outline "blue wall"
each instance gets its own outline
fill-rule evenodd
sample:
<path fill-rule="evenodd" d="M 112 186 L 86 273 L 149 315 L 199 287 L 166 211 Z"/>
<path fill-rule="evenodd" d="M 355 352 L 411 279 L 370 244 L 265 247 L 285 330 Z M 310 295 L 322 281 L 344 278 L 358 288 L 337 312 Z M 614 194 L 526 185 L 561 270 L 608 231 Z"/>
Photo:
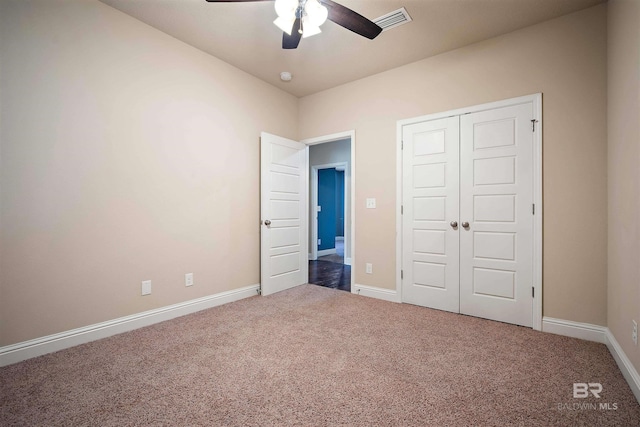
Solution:
<path fill-rule="evenodd" d="M 336 236 L 344 237 L 344 192 L 345 178 L 344 171 L 336 171 L 335 168 L 318 170 L 318 205 L 321 206 L 321 210 L 318 214 L 318 237 L 321 241 L 321 245 L 318 246 L 318 250 L 335 249 L 335 244 Z"/>
<path fill-rule="evenodd" d="M 335 248 L 336 226 L 336 198 L 335 194 L 336 182 L 336 169 L 320 169 L 318 172 L 318 205 L 321 206 L 321 210 L 318 214 L 318 237 L 321 241 L 321 245 L 318 246 L 318 250 L 323 250 Z"/>
<path fill-rule="evenodd" d="M 344 203 L 345 199 L 344 195 L 345 183 L 345 175 L 344 171 L 336 171 L 336 185 L 335 189 L 336 209 L 336 236 L 344 237 L 344 220 L 345 208 Z"/>

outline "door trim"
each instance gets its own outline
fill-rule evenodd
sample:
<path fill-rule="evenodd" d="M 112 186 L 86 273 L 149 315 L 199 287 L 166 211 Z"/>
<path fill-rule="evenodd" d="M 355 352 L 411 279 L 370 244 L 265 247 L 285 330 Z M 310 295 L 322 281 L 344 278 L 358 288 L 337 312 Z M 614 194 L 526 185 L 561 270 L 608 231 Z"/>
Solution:
<path fill-rule="evenodd" d="M 338 162 L 336 163 L 326 164 L 311 166 L 311 191 L 310 204 L 314 206 L 318 206 L 318 171 L 322 169 L 329 169 L 339 167 L 345 167 L 345 177 L 350 177 L 350 168 L 347 162 Z M 318 254 L 317 244 L 313 244 L 313 242 L 317 242 L 318 236 L 318 231 L 317 216 L 313 215 L 310 219 L 311 235 L 310 245 L 311 247 L 310 260 L 317 260 Z M 345 189 L 344 214 L 344 218 L 347 218 L 348 206 L 348 200 L 346 191 L 347 183 L 346 178 L 344 182 Z M 350 225 L 346 220 L 344 226 L 344 231 L 345 237 L 349 235 Z M 344 265 L 351 265 L 351 258 L 344 257 Z M 345 253 L 349 253 L 346 246 L 349 239 L 345 239 Z M 314 214 L 312 208 L 309 213 Z"/>
<path fill-rule="evenodd" d="M 534 289 L 532 326 L 534 330 L 542 331 L 543 296 L 542 281 L 543 261 L 542 230 L 543 222 L 542 173 L 542 130 L 543 126 L 542 113 L 542 93 L 529 95 L 452 110 L 397 121 L 396 144 L 396 279 L 396 290 L 399 300 L 402 301 L 402 211 L 402 179 L 403 175 L 402 136 L 404 126 L 456 115 L 461 115 L 528 103 L 532 103 L 533 109 L 533 120 L 536 120 L 533 141 L 533 196 L 535 207 L 535 214 L 533 220 L 533 285 Z"/>
<path fill-rule="evenodd" d="M 349 177 L 351 189 L 350 192 L 350 199 L 348 203 L 351 209 L 351 221 L 345 221 L 345 236 L 350 230 L 350 239 L 345 238 L 345 252 L 350 254 L 351 266 L 355 265 L 356 257 L 356 235 L 355 220 L 356 216 L 355 205 L 355 197 L 356 181 L 355 177 L 356 171 L 356 146 L 356 137 L 355 130 L 350 130 L 312 138 L 310 138 L 299 141 L 307 145 L 307 166 L 309 163 L 309 146 L 314 145 L 342 140 L 349 138 L 351 142 L 350 147 L 351 152 L 350 171 Z M 355 279 L 355 271 L 352 267 L 351 280 L 351 292 L 356 294 Z"/>

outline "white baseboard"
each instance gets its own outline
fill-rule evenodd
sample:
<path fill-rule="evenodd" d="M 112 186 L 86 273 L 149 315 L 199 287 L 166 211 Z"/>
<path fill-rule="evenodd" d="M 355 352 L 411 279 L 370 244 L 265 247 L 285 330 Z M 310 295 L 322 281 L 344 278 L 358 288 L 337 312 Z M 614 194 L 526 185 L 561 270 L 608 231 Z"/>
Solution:
<path fill-rule="evenodd" d="M 350 258 L 345 257 L 344 260 L 344 264 L 347 265 L 351 266 L 352 264 L 352 259 Z"/>
<path fill-rule="evenodd" d="M 640 403 L 640 376 L 638 372 L 626 355 L 622 348 L 617 341 L 611 332 L 607 327 L 606 336 L 606 344 L 610 352 L 614 358 L 623 375 L 630 387 L 638 402 Z"/>
<path fill-rule="evenodd" d="M 318 257 L 335 254 L 337 253 L 335 248 L 331 248 L 333 249 L 319 250 L 318 251 Z"/>
<path fill-rule="evenodd" d="M 19 362 L 31 358 L 68 348 L 136 329 L 238 300 L 256 295 L 261 285 L 257 284 L 196 299 L 96 324 L 6 346 L 0 348 L 0 367 Z"/>
<path fill-rule="evenodd" d="M 345 236 L 336 236 L 335 239 L 337 241 L 343 241 L 345 240 L 344 237 Z"/>
<path fill-rule="evenodd" d="M 606 336 L 607 327 L 602 326 L 547 317 L 543 317 L 542 322 L 542 331 L 591 341 L 602 343 L 606 343 Z"/>
<path fill-rule="evenodd" d="M 395 290 L 386 289 L 356 284 L 352 287 L 352 293 L 360 295 L 370 297 L 387 301 L 399 303 L 400 302 L 398 294 Z"/>
<path fill-rule="evenodd" d="M 630 387 L 637 401 L 640 403 L 640 375 L 627 356 L 624 351 L 615 338 L 609 328 L 601 326 L 546 317 L 543 317 L 543 332 L 547 332 L 561 335 L 593 341 L 605 344 L 614 358 L 620 370 Z"/>

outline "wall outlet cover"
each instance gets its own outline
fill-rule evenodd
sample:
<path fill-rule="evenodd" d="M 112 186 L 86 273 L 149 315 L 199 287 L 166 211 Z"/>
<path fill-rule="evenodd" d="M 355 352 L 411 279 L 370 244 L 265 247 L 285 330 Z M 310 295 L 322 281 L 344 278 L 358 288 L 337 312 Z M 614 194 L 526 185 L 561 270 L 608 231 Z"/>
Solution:
<path fill-rule="evenodd" d="M 147 295 L 151 294 L 151 280 L 146 280 L 141 282 L 141 295 Z"/>

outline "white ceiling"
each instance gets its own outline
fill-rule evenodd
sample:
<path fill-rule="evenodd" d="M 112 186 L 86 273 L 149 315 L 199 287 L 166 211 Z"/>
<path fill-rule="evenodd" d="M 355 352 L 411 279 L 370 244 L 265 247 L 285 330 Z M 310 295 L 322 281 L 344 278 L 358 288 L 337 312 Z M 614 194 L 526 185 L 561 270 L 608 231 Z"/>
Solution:
<path fill-rule="evenodd" d="M 301 41 L 297 50 L 281 50 L 282 33 L 272 22 L 276 17 L 272 1 L 233 3 L 209 3 L 204 0 L 100 0 L 168 34 L 243 70 L 298 97 L 304 96 L 435 55 L 598 4 L 607 0 L 336 0 L 371 20 L 404 6 L 412 18 L 412 22 L 384 32 L 374 40 L 368 40 L 329 21 L 323 25 L 321 34 Z M 290 83 L 280 82 L 280 71 L 290 71 L 294 77 Z"/>

